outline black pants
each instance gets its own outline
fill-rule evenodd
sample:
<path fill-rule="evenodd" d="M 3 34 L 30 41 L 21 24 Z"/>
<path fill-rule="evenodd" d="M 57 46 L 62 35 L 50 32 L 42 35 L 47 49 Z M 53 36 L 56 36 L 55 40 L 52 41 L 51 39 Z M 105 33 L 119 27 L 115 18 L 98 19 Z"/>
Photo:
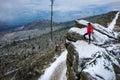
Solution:
<path fill-rule="evenodd" d="M 89 37 L 89 44 L 91 41 L 91 34 L 85 33 L 84 36 L 84 40 L 85 39 L 87 38 L 85 36 L 88 35 Z"/>

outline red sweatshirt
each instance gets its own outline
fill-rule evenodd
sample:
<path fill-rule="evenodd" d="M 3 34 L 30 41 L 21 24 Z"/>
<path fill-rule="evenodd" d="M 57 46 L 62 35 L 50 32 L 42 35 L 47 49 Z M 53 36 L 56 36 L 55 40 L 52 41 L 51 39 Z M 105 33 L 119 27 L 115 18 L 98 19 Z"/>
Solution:
<path fill-rule="evenodd" d="M 88 25 L 87 28 L 87 33 L 90 34 L 93 32 L 93 28 L 92 25 Z"/>

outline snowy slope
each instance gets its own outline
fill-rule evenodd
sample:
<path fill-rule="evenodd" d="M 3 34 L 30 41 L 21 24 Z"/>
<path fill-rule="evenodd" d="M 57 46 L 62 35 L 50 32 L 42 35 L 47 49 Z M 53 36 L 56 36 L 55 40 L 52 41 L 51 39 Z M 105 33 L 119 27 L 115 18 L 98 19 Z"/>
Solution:
<path fill-rule="evenodd" d="M 117 20 L 120 13 L 120 12 L 118 12 L 113 20 L 108 27 L 108 29 L 113 30 L 113 29 L 115 26 Z"/>
<path fill-rule="evenodd" d="M 38 80 L 53 80 L 54 79 L 54 80 L 66 80 L 66 56 L 67 56 L 67 50 L 65 50 L 64 52 L 61 53 L 61 55 L 57 58 L 57 60 L 51 64 L 51 66 L 46 69 L 43 75 Z M 61 69 L 61 73 L 60 74 L 57 74 L 57 70 L 59 70 L 59 69 L 57 69 L 57 67 L 61 66 L 62 63 L 65 63 L 63 68 Z M 53 76 L 56 75 L 56 74 L 59 75 L 59 79 L 58 79 L 58 76 Z M 57 69 L 57 70 L 56 69 Z"/>

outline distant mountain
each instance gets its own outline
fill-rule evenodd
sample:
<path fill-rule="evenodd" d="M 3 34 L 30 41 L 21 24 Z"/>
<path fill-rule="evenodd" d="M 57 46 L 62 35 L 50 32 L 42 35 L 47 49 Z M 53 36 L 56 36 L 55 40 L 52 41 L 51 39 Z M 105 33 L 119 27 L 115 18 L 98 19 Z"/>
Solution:
<path fill-rule="evenodd" d="M 29 38 L 29 37 L 33 38 L 34 37 L 40 36 L 40 35 L 49 33 L 51 29 L 50 28 L 50 20 L 41 20 L 39 21 L 33 22 L 20 27 L 15 29 L 12 33 L 8 33 L 4 35 L 5 36 L 1 38 L 1 41 L 11 42 L 15 40 L 19 41 L 20 40 L 24 40 Z M 66 28 L 71 27 L 75 25 L 74 22 L 75 21 L 68 21 L 70 22 L 65 22 L 59 23 L 53 22 L 53 31 L 59 30 L 63 28 Z"/>
<path fill-rule="evenodd" d="M 29 37 L 29 36 L 34 37 L 40 35 L 44 33 L 44 34 L 50 32 L 50 20 L 37 20 L 39 21 L 32 22 L 18 28 L 14 30 L 16 32 L 14 33 L 11 35 L 12 34 L 7 34 L 4 38 L 3 40 L 7 39 L 7 40 L 11 39 L 9 40 L 16 40 L 17 38 L 17 40 L 21 39 L 22 36 L 22 39 L 25 39 Z M 88 17 L 84 18 L 80 18 L 86 20 L 87 20 L 94 23 L 98 23 L 106 27 L 108 27 L 110 23 L 111 23 L 115 16 L 117 12 L 118 11 L 113 11 L 109 12 L 105 14 L 93 16 Z M 61 22 L 62 23 L 54 22 L 53 23 L 53 27 L 54 31 L 59 29 L 69 27 L 78 26 L 80 25 L 75 25 L 74 20 L 73 21 Z M 117 24 L 115 28 L 115 30 L 120 30 L 120 25 L 119 20 L 120 22 L 120 15 L 117 21 Z M 27 35 L 24 35 L 25 34 Z"/>
<path fill-rule="evenodd" d="M 13 25 L 10 26 L 9 24 L 0 22 L 0 32 L 3 31 L 11 30 L 15 28 L 15 26 Z"/>
<path fill-rule="evenodd" d="M 110 22 L 111 24 L 111 22 L 115 16 L 115 14 L 119 11 L 112 11 L 104 14 L 93 16 L 92 16 L 85 18 L 84 19 L 92 22 L 102 24 L 102 25 L 107 27 L 109 24 Z M 118 23 L 120 22 L 118 22 L 120 19 L 120 15 L 117 22 Z M 117 26 L 120 26 L 120 25 L 117 24 Z"/>
<path fill-rule="evenodd" d="M 38 21 L 32 22 L 25 25 L 23 29 L 25 30 L 36 29 L 43 29 L 49 27 L 50 27 L 50 25 L 51 21 L 49 20 L 40 20 Z M 59 23 L 53 22 L 54 26 L 58 24 Z"/>
<path fill-rule="evenodd" d="M 11 40 L 13 41 L 14 40 L 27 39 L 29 36 L 34 37 L 38 36 L 42 34 L 49 33 L 50 31 L 50 25 L 51 21 L 49 20 L 37 20 L 39 21 L 32 22 L 22 26 L 16 28 L 16 27 L 13 28 L 8 30 L 8 29 L 7 27 L 6 31 L 0 33 L 0 41 L 2 39 L 3 42 L 5 40 L 10 41 L 8 40 L 12 41 Z M 74 26 L 74 21 L 67 21 L 69 22 L 56 23 L 58 22 L 53 22 L 53 31 L 58 30 L 62 28 L 64 28 Z"/>
<path fill-rule="evenodd" d="M 92 14 L 96 16 L 87 17 L 86 20 L 89 20 L 95 22 L 100 22 L 101 25 L 102 23 L 105 27 L 107 21 L 108 23 L 114 16 L 114 14 L 118 11 L 113 11 L 108 13 L 102 14 L 98 11 L 97 13 L 97 11 L 95 12 L 87 11 L 89 12 L 84 12 L 84 10 L 82 11 L 78 11 L 66 13 L 64 12 L 54 12 L 54 17 L 53 15 L 54 19 L 55 22 L 53 23 L 56 24 L 61 22 L 65 23 L 63 22 L 70 22 L 67 20 L 71 20 L 72 21 L 79 18 L 92 15 Z M 24 29 L 26 30 L 27 29 L 34 29 L 34 27 L 37 28 L 41 29 L 43 27 L 50 26 L 50 22 L 49 18 L 50 16 L 49 14 L 51 13 L 47 12 L 40 12 L 40 15 L 37 17 L 31 17 L 26 19 L 25 17 L 25 19 L 23 18 L 19 20 L 11 22 L 6 22 L 8 21 L 4 22 L 0 22 L 0 31 L 4 31 L 13 30 L 17 28 L 19 29 L 17 30 L 21 29 L 21 25 L 23 27 L 22 25 L 24 25 Z M 99 13 L 100 13 L 100 15 L 95 15 Z M 116 23 L 119 25 L 120 25 L 120 23 Z M 44 16 L 47 15 L 48 15 L 48 17 Z M 119 19 L 118 21 L 120 21 Z M 88 13 L 90 14 L 87 14 Z M 47 19 L 49 20 L 46 20 Z"/>
<path fill-rule="evenodd" d="M 82 19 L 87 20 L 92 22 L 101 24 L 106 27 L 110 24 L 108 23 L 112 23 L 111 22 L 115 16 L 115 14 L 119 11 L 112 11 L 104 14 L 92 16 L 84 18 L 79 18 Z M 24 30 L 37 29 L 41 29 L 45 28 L 50 27 L 50 20 L 40 20 L 33 22 L 29 23 L 24 26 Z M 53 26 L 76 26 L 74 24 L 74 20 L 70 21 L 62 22 L 53 22 Z M 120 20 L 120 15 L 117 21 L 117 25 L 115 26 L 120 26 L 120 22 L 119 24 Z"/>

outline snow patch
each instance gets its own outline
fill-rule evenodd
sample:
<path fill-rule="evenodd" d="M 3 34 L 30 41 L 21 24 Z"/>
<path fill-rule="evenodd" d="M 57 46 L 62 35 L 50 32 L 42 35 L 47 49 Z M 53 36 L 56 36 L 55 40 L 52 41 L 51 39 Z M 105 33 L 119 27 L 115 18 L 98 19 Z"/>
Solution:
<path fill-rule="evenodd" d="M 89 44 L 88 46 L 88 42 L 82 41 L 80 40 L 76 42 L 72 42 L 73 46 L 74 44 L 75 49 L 78 53 L 79 54 L 79 58 L 92 58 L 92 55 L 97 54 L 95 53 L 101 49 L 99 47 L 94 45 L 95 44 Z"/>
<path fill-rule="evenodd" d="M 38 80 L 51 80 L 51 76 L 55 75 L 53 74 L 57 67 L 59 65 L 63 62 L 66 61 L 67 51 L 66 49 L 65 51 L 61 53 L 60 57 L 58 57 L 56 61 L 51 64 L 51 66 L 46 69 L 45 72 Z M 63 72 L 61 74 L 61 79 L 59 80 L 64 80 L 65 79 L 66 80 L 66 75 L 65 77 L 66 70 L 66 66 L 63 70 Z M 63 74 L 64 74 L 64 75 L 63 76 Z"/>
<path fill-rule="evenodd" d="M 87 68 L 82 71 L 87 72 L 89 73 L 98 80 L 116 80 L 115 77 L 115 75 L 113 67 L 111 62 L 107 60 L 102 57 L 101 58 L 97 58 L 96 60 L 96 64 L 94 65 L 87 65 Z M 108 70 L 107 68 L 108 66 Z"/>
<path fill-rule="evenodd" d="M 77 33 L 81 35 L 84 35 L 86 32 L 86 28 L 80 28 L 82 29 L 75 27 L 71 28 L 68 32 L 73 32 Z"/>
<path fill-rule="evenodd" d="M 117 20 L 120 12 L 118 12 L 113 20 L 108 27 L 108 29 L 113 30 L 115 26 Z"/>

